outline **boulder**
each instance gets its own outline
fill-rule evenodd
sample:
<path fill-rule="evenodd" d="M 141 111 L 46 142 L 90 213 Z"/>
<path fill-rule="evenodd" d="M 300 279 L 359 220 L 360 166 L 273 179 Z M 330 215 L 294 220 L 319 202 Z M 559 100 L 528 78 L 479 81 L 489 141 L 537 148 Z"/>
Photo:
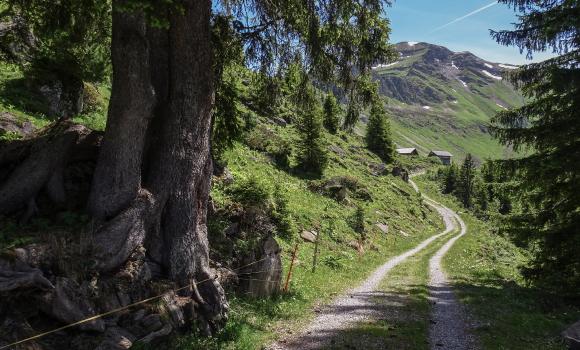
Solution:
<path fill-rule="evenodd" d="M 344 187 L 342 187 L 336 192 L 335 197 L 336 195 L 336 200 L 340 202 L 346 200 L 348 195 L 348 192 L 346 188 Z"/>
<path fill-rule="evenodd" d="M 230 185 L 234 183 L 234 179 L 233 175 L 228 168 L 224 168 L 223 173 L 221 177 L 221 181 L 226 185 Z"/>
<path fill-rule="evenodd" d="M 260 298 L 271 296 L 279 292 L 280 288 L 282 274 L 281 249 L 276 241 L 272 236 L 269 236 L 260 242 L 256 250 L 244 259 L 243 264 L 248 266 L 239 272 L 238 277 L 240 282 L 239 287 L 241 293 L 251 297 Z"/>
<path fill-rule="evenodd" d="M 44 97 L 48 110 L 48 114 L 52 116 L 69 118 L 79 114 L 83 111 L 83 101 L 84 87 L 82 81 L 72 78 L 67 80 L 67 81 L 55 80 L 45 82 L 38 87 L 38 92 Z"/>
<path fill-rule="evenodd" d="M 376 222 L 375 226 L 380 229 L 379 230 L 385 234 L 389 233 L 388 232 L 388 226 L 387 224 L 377 223 Z"/>
<path fill-rule="evenodd" d="M 358 241 L 350 241 L 348 244 L 348 245 L 359 253 L 361 254 L 364 253 L 364 247 L 362 243 Z"/>
<path fill-rule="evenodd" d="M 29 136 L 34 133 L 36 129 L 33 124 L 28 121 L 21 121 L 15 116 L 7 112 L 0 112 L 0 135 L 7 133 L 12 133 L 17 135 L 21 137 L 25 137 Z"/>
<path fill-rule="evenodd" d="M 338 155 L 341 157 L 345 157 L 346 155 L 346 154 L 345 150 L 338 146 L 333 144 L 333 145 L 328 146 L 329 150 Z"/>
<path fill-rule="evenodd" d="M 372 163 L 368 165 L 370 166 L 369 167 L 373 176 L 378 176 L 385 175 L 387 172 L 386 164 L 382 163 Z"/>
<path fill-rule="evenodd" d="M 401 167 L 395 166 L 392 171 L 392 175 L 397 177 L 401 177 L 405 182 L 408 182 L 409 180 L 409 174 L 407 170 Z"/>
<path fill-rule="evenodd" d="M 309 231 L 303 230 L 305 231 L 302 231 L 301 235 L 300 235 L 303 240 L 307 242 L 314 243 L 316 242 L 317 237 L 317 233 L 314 231 Z"/>
<path fill-rule="evenodd" d="M 274 123 L 282 127 L 286 127 L 287 125 L 287 121 L 284 119 L 280 117 L 273 117 L 272 120 Z"/>
<path fill-rule="evenodd" d="M 8 16 L 3 16 L 2 20 L 0 23 L 0 58 L 21 64 L 27 61 L 31 58 L 31 52 L 36 48 L 38 41 L 24 17 L 18 14 L 12 13 Z"/>
<path fill-rule="evenodd" d="M 579 322 L 574 323 L 563 332 L 562 331 L 562 336 L 569 349 L 574 350 L 580 350 L 580 321 L 577 321 Z"/>

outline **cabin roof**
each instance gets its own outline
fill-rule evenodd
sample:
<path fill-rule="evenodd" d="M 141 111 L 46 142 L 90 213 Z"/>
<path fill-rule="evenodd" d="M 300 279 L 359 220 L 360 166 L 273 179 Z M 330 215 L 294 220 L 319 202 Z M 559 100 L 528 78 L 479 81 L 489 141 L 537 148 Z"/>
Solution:
<path fill-rule="evenodd" d="M 450 153 L 446 151 L 444 151 L 432 150 L 430 154 L 431 155 L 435 155 L 439 157 L 451 157 L 454 156 Z"/>
<path fill-rule="evenodd" d="M 397 153 L 402 154 L 411 154 L 418 151 L 417 150 L 416 148 L 398 148 L 396 149 Z"/>

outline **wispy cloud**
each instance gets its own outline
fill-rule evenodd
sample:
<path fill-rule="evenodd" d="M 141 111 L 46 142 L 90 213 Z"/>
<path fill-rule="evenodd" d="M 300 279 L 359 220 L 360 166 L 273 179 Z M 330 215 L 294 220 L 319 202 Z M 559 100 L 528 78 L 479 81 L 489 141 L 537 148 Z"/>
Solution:
<path fill-rule="evenodd" d="M 432 31 L 429 33 L 433 33 L 445 28 L 453 24 L 463 20 L 478 13 L 498 4 L 498 3 L 499 2 L 495 1 L 494 2 L 475 10 L 465 15 L 455 19 L 437 28 L 436 28 Z"/>

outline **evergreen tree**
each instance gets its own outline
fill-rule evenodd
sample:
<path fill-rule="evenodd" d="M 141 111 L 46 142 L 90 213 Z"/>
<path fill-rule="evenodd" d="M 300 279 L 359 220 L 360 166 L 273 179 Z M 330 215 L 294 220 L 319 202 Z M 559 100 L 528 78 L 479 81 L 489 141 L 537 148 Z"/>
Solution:
<path fill-rule="evenodd" d="M 215 101 L 212 116 L 212 136 L 211 140 L 212 154 L 215 161 L 222 161 L 223 152 L 232 147 L 235 141 L 240 139 L 243 131 L 243 122 L 241 104 L 242 92 L 240 88 L 244 62 L 243 47 L 241 39 L 226 16 L 218 15 L 212 19 L 212 43 L 216 54 L 214 61 Z"/>
<path fill-rule="evenodd" d="M 359 119 L 359 108 L 353 104 L 349 104 L 343 123 L 343 130 L 350 132 L 352 132 L 355 126 Z"/>
<path fill-rule="evenodd" d="M 580 2 L 564 0 L 501 0 L 520 13 L 514 30 L 492 31 L 491 35 L 502 45 L 516 46 L 530 58 L 536 52 L 549 50 L 558 56 L 541 62 L 525 65 L 509 74 L 508 79 L 522 91 L 528 102 L 524 106 L 499 113 L 494 119 L 491 130 L 501 142 L 517 150 L 527 150 L 521 158 L 500 161 L 500 166 L 517 180 L 516 190 L 522 209 L 512 213 L 504 228 L 515 237 L 525 238 L 536 247 L 534 264 L 528 271 L 528 277 L 545 282 L 544 285 L 558 286 L 573 291 L 580 290 L 580 85 Z"/>
<path fill-rule="evenodd" d="M 314 88 L 309 82 L 303 84 L 301 95 L 301 99 L 299 112 L 301 115 L 296 126 L 300 135 L 300 140 L 298 146 L 298 158 L 299 166 L 305 171 L 316 174 L 321 175 L 326 167 L 328 159 L 324 137 L 321 114 L 321 108 L 320 103 L 315 95 Z"/>
<path fill-rule="evenodd" d="M 489 198 L 488 194 L 487 185 L 479 174 L 474 177 L 473 190 L 473 198 L 472 202 L 474 211 L 477 216 L 481 218 L 487 219 L 488 217 Z"/>
<path fill-rule="evenodd" d="M 388 119 L 387 115 L 382 104 L 378 99 L 372 105 L 369 118 L 368 125 L 367 123 L 366 140 L 367 148 L 378 155 L 385 162 L 389 163 L 393 160 L 394 150 L 394 145 L 392 141 Z"/>
<path fill-rule="evenodd" d="M 457 185 L 458 171 L 459 173 L 457 166 L 454 164 L 449 165 L 451 166 L 446 167 L 444 171 L 443 186 L 442 193 L 445 194 L 450 194 L 455 192 Z"/>
<path fill-rule="evenodd" d="M 339 104 L 333 92 L 329 92 L 326 96 L 323 107 L 324 111 L 324 119 L 323 123 L 325 128 L 332 134 L 337 134 L 340 122 L 340 115 L 341 109 Z"/>
<path fill-rule="evenodd" d="M 474 193 L 475 169 L 475 165 L 472 156 L 468 153 L 459 171 L 458 181 L 457 183 L 456 194 L 462 203 L 466 208 L 472 208 L 472 201 Z"/>

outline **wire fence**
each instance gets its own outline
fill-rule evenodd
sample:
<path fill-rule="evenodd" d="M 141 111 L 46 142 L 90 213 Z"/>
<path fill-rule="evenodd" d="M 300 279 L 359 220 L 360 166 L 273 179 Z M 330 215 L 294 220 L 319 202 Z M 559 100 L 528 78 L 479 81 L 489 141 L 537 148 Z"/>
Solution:
<path fill-rule="evenodd" d="M 164 293 L 151 297 L 102 313 L 59 327 L 9 344 L 0 346 L 0 350 L 6 349 L 34 340 L 42 338 L 48 335 L 68 329 L 117 313 L 161 298 L 165 295 L 170 292 L 176 293 L 212 280 L 215 279 L 211 277 L 206 279 L 186 285 L 182 287 L 166 291 Z M 260 259 L 231 270 L 235 272 L 256 264 L 270 258 L 269 255 Z M 238 278 L 238 280 L 268 282 L 272 283 L 276 281 L 246 278 Z M 281 269 L 276 270 L 265 270 L 247 273 L 243 273 L 240 275 L 249 275 L 272 271 L 281 271 Z"/>

